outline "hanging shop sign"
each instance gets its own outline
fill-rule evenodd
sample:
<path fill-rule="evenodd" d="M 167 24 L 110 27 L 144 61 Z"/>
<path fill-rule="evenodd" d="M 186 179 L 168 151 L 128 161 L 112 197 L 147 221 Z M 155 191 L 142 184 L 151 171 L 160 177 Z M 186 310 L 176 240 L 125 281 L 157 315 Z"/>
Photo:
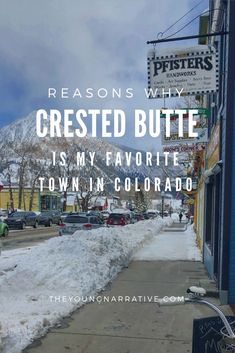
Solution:
<path fill-rule="evenodd" d="M 188 112 L 182 116 L 184 119 L 188 119 L 189 114 L 188 113 L 189 110 L 192 109 L 196 109 L 198 110 L 198 114 L 201 118 L 202 121 L 202 119 L 204 120 L 210 116 L 210 112 L 209 110 L 205 108 L 199 108 L 197 107 L 193 108 L 179 108 Z M 172 114 L 170 118 L 171 121 L 177 120 L 178 119 L 178 115 L 176 114 L 177 115 Z M 161 113 L 160 118 L 165 118 L 166 116 L 166 115 Z M 161 108 L 164 109 L 168 109 L 166 108 Z M 195 118 L 195 113 L 194 116 Z"/>
<path fill-rule="evenodd" d="M 170 137 L 166 137 L 164 133 L 162 136 L 162 144 L 164 145 L 169 144 L 180 143 L 184 142 L 182 143 L 206 143 L 208 139 L 208 129 L 206 128 L 195 128 L 194 131 L 199 135 L 195 138 L 190 138 L 188 132 L 184 132 L 182 137 L 179 137 L 178 133 L 176 132 L 172 132 Z"/>
<path fill-rule="evenodd" d="M 155 49 L 149 51 L 147 60 L 148 66 L 148 84 L 149 98 L 157 98 L 179 96 L 179 92 L 183 95 L 191 95 L 204 94 L 217 91 L 218 89 L 218 56 L 217 51 L 210 49 L 207 45 L 187 48 L 173 48 L 169 50 L 162 51 Z M 171 94 L 166 95 L 167 91 Z"/>
<path fill-rule="evenodd" d="M 171 125 L 171 129 L 170 136 L 166 137 L 164 133 L 167 130 L 165 126 L 163 130 L 162 133 L 162 144 L 164 145 L 169 144 L 188 143 L 192 144 L 205 143 L 208 141 L 208 120 L 205 114 L 194 114 L 195 126 L 193 131 L 197 133 L 197 137 L 189 137 L 188 130 L 188 125 L 189 125 L 188 121 L 188 113 L 183 115 L 183 132 L 183 136 L 179 136 L 178 129 L 179 131 L 179 125 L 180 123 L 178 114 L 177 116 L 173 115 L 176 118 L 172 121 Z M 164 120 L 162 125 L 166 124 L 166 121 Z M 187 118 L 184 118 L 186 116 Z"/>
<path fill-rule="evenodd" d="M 198 179 L 197 177 L 193 177 L 192 180 L 192 191 L 187 191 L 186 180 L 187 178 L 186 177 L 182 177 L 182 190 L 188 194 L 190 194 L 196 190 L 197 190 L 198 186 Z"/>
<path fill-rule="evenodd" d="M 181 108 L 179 109 L 186 110 L 187 113 L 183 115 L 184 120 L 185 119 L 188 119 L 189 114 L 188 113 L 190 109 L 197 109 L 198 113 L 203 121 L 210 116 L 210 112 L 209 109 L 194 107 L 196 108 Z M 176 114 L 172 114 L 171 117 L 171 122 L 173 119 L 173 121 L 178 119 L 178 115 Z M 160 118 L 165 118 L 166 116 L 165 114 L 161 114 Z M 197 114 L 194 114 L 194 118 L 196 115 Z M 207 125 L 207 122 L 206 123 Z"/>
<path fill-rule="evenodd" d="M 172 153 L 174 152 L 185 153 L 201 151 L 205 150 L 205 144 L 201 143 L 197 144 L 187 144 L 171 145 L 167 146 L 167 145 L 163 147 L 163 152 L 168 152 Z"/>

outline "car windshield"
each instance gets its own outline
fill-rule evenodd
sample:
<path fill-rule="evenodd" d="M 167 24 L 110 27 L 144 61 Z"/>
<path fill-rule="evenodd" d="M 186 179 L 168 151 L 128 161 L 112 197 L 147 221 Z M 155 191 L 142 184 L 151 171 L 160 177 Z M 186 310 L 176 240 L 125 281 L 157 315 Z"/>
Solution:
<path fill-rule="evenodd" d="M 21 217 L 26 215 L 26 213 L 24 212 L 16 212 L 12 214 L 8 217 L 15 218 Z"/>
<path fill-rule="evenodd" d="M 74 215 L 66 217 L 65 222 L 66 223 L 77 223 L 81 224 L 84 223 L 88 223 L 88 219 L 89 218 L 80 216 Z"/>
<path fill-rule="evenodd" d="M 96 217 L 91 217 L 90 219 L 90 223 L 93 224 L 101 224 L 102 222 L 102 220 Z"/>
<path fill-rule="evenodd" d="M 123 217 L 125 216 L 123 214 L 112 214 L 111 213 L 110 218 L 117 219 L 121 219 L 119 218 Z"/>

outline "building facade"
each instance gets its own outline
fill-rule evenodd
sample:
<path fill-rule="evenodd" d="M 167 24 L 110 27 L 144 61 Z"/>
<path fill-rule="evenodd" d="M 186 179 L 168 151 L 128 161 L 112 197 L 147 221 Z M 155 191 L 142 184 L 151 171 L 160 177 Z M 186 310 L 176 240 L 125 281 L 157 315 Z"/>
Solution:
<path fill-rule="evenodd" d="M 211 94 L 208 98 L 208 107 L 211 111 L 209 122 L 209 141 L 206 153 L 206 169 L 204 174 L 205 190 L 205 201 L 203 243 L 203 256 L 204 262 L 210 277 L 216 281 L 218 287 L 221 303 L 235 304 L 235 140 L 235 37 L 235 2 L 231 0 L 216 0 L 210 1 L 209 32 L 221 32 L 218 36 L 211 37 L 209 44 L 213 45 L 219 51 L 219 59 L 218 63 L 219 73 L 219 89 L 217 93 Z M 223 33 L 228 31 L 228 35 Z"/>
<path fill-rule="evenodd" d="M 36 188 L 32 194 L 31 188 L 25 186 L 22 197 L 21 210 L 27 210 L 36 211 L 59 210 L 61 209 L 61 195 L 57 192 L 50 192 L 48 191 L 40 192 L 39 188 Z M 11 187 L 11 194 L 8 186 L 4 185 L 3 189 L 0 192 L 0 209 L 10 210 L 12 207 L 12 203 L 14 209 L 18 209 L 19 197 L 19 187 L 16 185 Z"/>

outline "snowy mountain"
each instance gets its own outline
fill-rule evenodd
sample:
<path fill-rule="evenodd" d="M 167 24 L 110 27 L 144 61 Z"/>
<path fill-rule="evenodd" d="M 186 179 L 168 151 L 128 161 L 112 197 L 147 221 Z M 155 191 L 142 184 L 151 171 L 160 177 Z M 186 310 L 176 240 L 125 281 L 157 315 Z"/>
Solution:
<path fill-rule="evenodd" d="M 50 151 L 54 149 L 52 147 L 56 140 L 57 147 L 63 151 L 63 144 L 65 140 L 67 144 L 71 146 L 76 144 L 78 151 L 92 152 L 96 152 L 95 163 L 93 169 L 93 174 L 100 174 L 96 176 L 102 176 L 106 177 L 110 180 L 112 180 L 116 177 L 118 177 L 122 180 L 127 177 L 138 177 L 140 181 L 146 177 L 150 177 L 152 180 L 155 176 L 161 178 L 166 174 L 163 167 L 154 165 L 151 167 L 145 165 L 145 152 L 141 151 L 143 162 L 141 166 L 137 166 L 135 162 L 135 156 L 138 151 L 134 149 L 119 145 L 112 144 L 99 138 L 90 137 L 89 135 L 83 138 L 76 137 L 72 139 L 66 138 L 61 139 L 48 137 L 44 138 L 39 138 L 36 133 L 36 112 L 34 111 L 26 117 L 17 120 L 12 123 L 11 124 L 0 129 L 0 147 L 7 146 L 12 144 L 20 146 L 24 144 L 33 146 L 40 145 L 43 152 L 39 158 L 49 160 L 51 159 L 51 155 Z M 173 177 L 180 171 L 172 167 L 168 167 L 166 171 Z M 107 166 L 105 158 L 107 152 L 112 152 L 111 165 Z M 115 158 L 118 153 L 123 160 L 123 164 L 119 166 L 115 164 Z M 132 157 L 130 167 L 125 162 L 127 153 L 131 153 Z M 155 161 L 155 157 L 153 157 L 153 162 Z M 87 170 L 88 176 L 90 171 Z M 0 173 L 2 172 L 0 165 Z M 16 158 L 18 156 L 12 156 Z"/>

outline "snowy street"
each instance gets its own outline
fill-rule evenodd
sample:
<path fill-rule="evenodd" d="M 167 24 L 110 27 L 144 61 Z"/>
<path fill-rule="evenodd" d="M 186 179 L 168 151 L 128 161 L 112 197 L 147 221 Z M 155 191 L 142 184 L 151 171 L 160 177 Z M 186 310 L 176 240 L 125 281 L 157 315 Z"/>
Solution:
<path fill-rule="evenodd" d="M 54 226 L 50 228 L 44 227 L 40 227 L 36 229 L 32 228 L 27 228 L 24 230 L 11 230 L 8 236 L 4 238 L 3 236 L 1 239 L 2 245 L 5 250 L 10 250 L 18 248 L 22 248 L 34 246 L 44 241 L 53 237 L 58 236 L 58 227 Z"/>

